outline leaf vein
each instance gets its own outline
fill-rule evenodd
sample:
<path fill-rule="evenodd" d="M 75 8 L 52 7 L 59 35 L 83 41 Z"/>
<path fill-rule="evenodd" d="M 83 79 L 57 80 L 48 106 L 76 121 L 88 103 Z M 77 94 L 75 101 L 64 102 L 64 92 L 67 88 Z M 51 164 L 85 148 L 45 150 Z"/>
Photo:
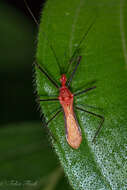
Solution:
<path fill-rule="evenodd" d="M 76 28 L 76 24 L 78 20 L 78 18 L 80 11 L 83 1 L 81 0 L 80 0 L 79 5 L 76 10 L 75 12 L 74 19 L 72 26 L 72 29 L 70 39 L 69 47 L 70 53 L 70 58 L 72 54 L 72 51 L 73 47 L 72 49 L 74 37 L 74 32 Z"/>
<path fill-rule="evenodd" d="M 124 18 L 123 13 L 123 9 L 125 1 L 126 0 L 121 0 L 120 3 L 120 29 L 122 44 L 123 52 L 124 56 L 126 69 L 127 69 L 127 50 L 125 37 L 124 24 L 124 20 L 123 22 Z"/>

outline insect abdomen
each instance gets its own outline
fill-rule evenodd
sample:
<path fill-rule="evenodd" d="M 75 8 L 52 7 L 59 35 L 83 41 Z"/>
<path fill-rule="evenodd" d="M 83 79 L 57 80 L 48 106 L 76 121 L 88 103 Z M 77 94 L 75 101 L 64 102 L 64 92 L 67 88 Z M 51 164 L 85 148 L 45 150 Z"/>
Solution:
<path fill-rule="evenodd" d="M 66 138 L 68 143 L 72 148 L 77 149 L 78 149 L 81 143 L 82 139 L 82 137 L 80 129 L 74 113 L 73 108 L 73 95 L 69 90 L 66 86 L 64 86 L 60 89 L 60 93 L 59 97 L 60 103 L 62 106 L 64 112 L 65 120 L 66 134 Z"/>
<path fill-rule="evenodd" d="M 75 117 L 74 114 L 71 113 L 67 115 L 66 120 L 66 138 L 68 143 L 72 148 L 77 149 L 78 149 L 81 143 L 82 139 L 81 132 Z"/>

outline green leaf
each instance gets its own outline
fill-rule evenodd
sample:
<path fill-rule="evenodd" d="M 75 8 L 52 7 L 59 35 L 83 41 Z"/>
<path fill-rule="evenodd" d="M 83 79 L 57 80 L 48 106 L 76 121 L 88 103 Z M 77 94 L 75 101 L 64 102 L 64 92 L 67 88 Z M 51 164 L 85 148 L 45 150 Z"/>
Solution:
<path fill-rule="evenodd" d="M 70 183 L 75 190 L 103 190 L 117 190 L 119 189 L 126 190 L 127 186 L 126 182 L 127 176 L 126 148 L 127 124 L 127 34 L 127 27 L 126 23 L 127 15 L 127 1 L 104 0 L 100 1 L 68 0 L 63 1 L 55 0 L 48 0 L 45 4 L 39 30 L 37 54 L 37 61 L 40 66 L 44 68 L 53 79 L 59 84 L 60 72 L 57 62 L 50 47 L 52 45 L 60 64 L 60 67 L 65 69 L 69 63 L 69 59 L 72 55 L 83 35 L 96 17 L 96 20 L 85 41 L 81 44 L 80 51 L 80 55 L 82 55 L 82 60 L 73 79 L 71 90 L 73 92 L 87 88 L 92 86 L 92 81 L 96 80 L 96 89 L 80 96 L 76 97 L 74 104 L 78 104 L 88 110 L 102 115 L 105 117 L 105 121 L 101 130 L 94 145 L 92 140 L 98 127 L 100 120 L 94 116 L 91 116 L 90 114 L 75 110 L 78 121 L 82 132 L 83 140 L 79 149 L 75 150 L 70 147 L 67 143 L 65 135 L 65 130 L 63 113 L 59 114 L 50 124 L 49 126 L 56 140 L 53 144 L 58 155 L 65 172 L 69 179 Z M 49 98 L 50 97 L 58 96 L 58 91 L 48 79 L 37 68 L 36 73 L 36 78 L 38 95 L 42 95 Z M 55 111 L 60 107 L 59 102 L 40 102 L 40 104 L 46 120 L 49 120 Z M 91 105 L 102 109 L 97 109 L 87 108 L 85 104 Z M 67 75 L 69 78 L 70 71 Z"/>
<path fill-rule="evenodd" d="M 0 132 L 0 155 L 1 153 L 0 160 L 0 189 L 4 190 L 9 189 L 18 190 L 22 189 L 27 190 L 33 190 L 42 189 L 55 190 L 60 189 L 62 179 L 62 186 L 67 190 L 71 189 L 68 184 L 64 176 L 63 170 L 59 166 L 58 161 L 55 154 L 54 154 L 52 149 L 49 145 L 45 131 L 42 127 L 42 123 L 25 122 L 27 123 L 19 123 L 1 127 Z"/>

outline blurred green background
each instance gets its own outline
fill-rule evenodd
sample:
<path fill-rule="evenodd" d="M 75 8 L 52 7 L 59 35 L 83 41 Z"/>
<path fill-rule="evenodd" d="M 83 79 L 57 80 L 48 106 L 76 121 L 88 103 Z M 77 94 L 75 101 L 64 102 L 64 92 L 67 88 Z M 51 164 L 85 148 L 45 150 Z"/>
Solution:
<path fill-rule="evenodd" d="M 36 51 L 37 37 L 37 27 L 33 21 L 26 8 L 23 0 L 19 2 L 15 0 L 10 1 L 8 0 L 1 0 L 0 3 L 0 84 L 1 88 L 0 93 L 0 190 L 15 189 L 42 189 L 46 190 L 65 189 L 67 190 L 71 188 L 65 178 L 63 171 L 60 167 L 57 159 L 47 138 L 47 134 L 42 125 L 36 103 L 35 104 L 34 85 L 34 72 L 33 63 Z M 40 15 L 39 15 L 44 3 L 44 1 L 33 2 L 29 0 L 28 2 L 36 18 L 38 19 Z"/>

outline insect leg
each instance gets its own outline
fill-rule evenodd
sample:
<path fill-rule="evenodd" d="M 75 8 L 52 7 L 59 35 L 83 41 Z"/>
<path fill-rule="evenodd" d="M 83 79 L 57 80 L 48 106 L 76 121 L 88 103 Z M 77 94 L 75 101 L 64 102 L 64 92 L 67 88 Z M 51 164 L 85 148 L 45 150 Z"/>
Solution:
<path fill-rule="evenodd" d="M 39 24 L 37 20 L 31 10 L 26 0 L 24 0 L 25 5 L 28 11 L 33 19 L 37 26 L 39 26 Z"/>
<path fill-rule="evenodd" d="M 46 127 L 48 127 L 49 124 L 52 120 L 56 118 L 58 114 L 63 110 L 59 109 L 46 123 Z M 49 128 L 48 128 L 50 133 L 50 134 L 55 141 L 58 141 L 56 139 Z"/>
<path fill-rule="evenodd" d="M 38 63 L 34 62 L 34 63 L 43 74 L 48 78 L 55 87 L 59 89 L 59 86 L 58 85 L 48 74 Z"/>
<path fill-rule="evenodd" d="M 70 62 L 75 56 L 77 51 L 80 47 L 82 43 L 86 38 L 87 37 L 89 32 L 93 26 L 95 22 L 95 18 L 89 26 L 85 33 L 83 35 L 80 41 L 79 42 L 77 47 L 74 51 L 70 59 Z"/>
<path fill-rule="evenodd" d="M 88 35 L 89 32 L 93 26 L 95 22 L 95 18 L 89 26 L 85 33 L 83 35 L 78 44 L 78 45 L 74 51 L 70 59 L 69 63 L 70 63 L 72 62 L 76 55 L 76 54 L 79 50 L 83 41 L 85 40 Z M 72 71 L 72 76 L 71 74 L 70 78 L 67 83 L 68 83 L 68 87 L 69 87 L 72 80 L 73 76 L 76 71 L 81 59 L 81 56 L 78 56 L 78 60 L 73 72 Z M 70 67 L 68 67 L 68 71 L 69 69 Z M 70 66 L 72 64 L 68 65 Z"/>
<path fill-rule="evenodd" d="M 43 36 L 47 39 L 49 46 L 54 56 L 60 71 L 61 74 L 61 69 L 59 61 L 55 51 L 52 45 L 49 41 L 48 37 L 47 37 L 46 33 L 43 32 Z M 33 13 L 30 8 L 26 0 L 24 0 L 25 5 L 28 11 L 33 19 L 37 26 L 38 28 L 39 24 Z"/>
<path fill-rule="evenodd" d="M 95 86 L 88 88 L 82 91 L 74 93 L 74 96 L 80 95 L 85 93 L 91 90 L 96 88 L 96 86 Z"/>
<path fill-rule="evenodd" d="M 80 56 L 79 55 L 77 62 L 77 63 L 72 73 L 67 82 L 67 86 L 69 87 L 73 78 L 76 71 L 78 67 L 78 66 L 80 63 L 82 57 Z"/>
<path fill-rule="evenodd" d="M 46 122 L 46 126 L 48 126 L 48 125 L 52 120 L 56 118 L 56 116 L 62 111 L 61 107 L 50 119 Z"/>
<path fill-rule="evenodd" d="M 86 104 L 82 104 L 84 105 L 80 104 L 81 106 L 84 106 L 90 108 L 99 110 L 103 111 L 103 109 L 98 107 L 93 106 Z M 78 105 L 79 105 L 79 104 L 78 104 Z"/>
<path fill-rule="evenodd" d="M 46 122 L 44 122 L 44 124 L 47 128 L 49 133 L 55 141 L 57 141 L 55 137 L 48 126 L 51 121 L 56 118 L 58 114 L 62 111 L 60 107 L 60 109 Z"/>
<path fill-rule="evenodd" d="M 96 114 L 92 112 L 86 110 L 82 108 L 76 106 L 75 108 L 81 111 L 83 111 L 87 113 L 91 114 L 101 119 L 101 121 L 97 130 L 92 141 L 93 142 L 95 143 L 95 140 L 99 133 L 101 128 L 102 128 L 102 126 L 104 122 L 104 116 L 100 115 L 101 114 Z"/>
<path fill-rule="evenodd" d="M 59 101 L 59 99 L 58 98 L 54 98 L 46 99 L 37 98 L 36 100 L 40 102 L 43 101 L 43 102 L 50 101 Z"/>

